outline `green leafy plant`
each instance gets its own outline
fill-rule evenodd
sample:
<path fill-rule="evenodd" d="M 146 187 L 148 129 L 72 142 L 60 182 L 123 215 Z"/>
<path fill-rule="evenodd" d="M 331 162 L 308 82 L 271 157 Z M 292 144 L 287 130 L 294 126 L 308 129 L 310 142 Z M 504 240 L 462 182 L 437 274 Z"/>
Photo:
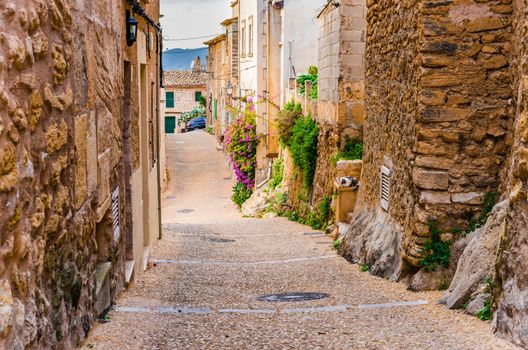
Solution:
<path fill-rule="evenodd" d="M 341 247 L 341 242 L 342 244 L 341 240 L 335 240 L 333 243 L 333 248 L 337 250 Z"/>
<path fill-rule="evenodd" d="M 358 160 L 363 158 L 363 143 L 360 139 L 356 138 L 351 138 L 347 136 L 345 141 L 345 145 L 342 151 L 338 152 L 334 159 L 334 165 L 340 160 Z"/>
<path fill-rule="evenodd" d="M 478 216 L 471 219 L 467 228 L 465 231 L 466 235 L 485 225 L 490 214 L 492 210 L 496 204 L 499 197 L 499 193 L 493 191 L 485 194 L 482 206 L 481 212 Z"/>
<path fill-rule="evenodd" d="M 306 189 L 310 188 L 312 185 L 315 173 L 317 157 L 318 134 L 319 132 L 318 126 L 310 116 L 297 118 L 292 130 L 292 134 L 289 147 L 294 164 L 301 170 L 303 177 L 303 183 Z"/>
<path fill-rule="evenodd" d="M 478 311 L 476 316 L 477 316 L 478 319 L 485 321 L 491 320 L 492 318 L 491 300 L 489 299 L 485 301 L 484 306 L 483 308 Z"/>
<path fill-rule="evenodd" d="M 369 270 L 369 266 L 366 264 L 361 264 L 360 267 L 360 271 L 363 272 L 368 272 Z"/>
<path fill-rule="evenodd" d="M 292 135 L 292 130 L 295 123 L 298 118 L 302 116 L 302 108 L 300 104 L 292 100 L 284 105 L 284 106 L 278 113 L 275 122 L 276 122 L 279 139 L 285 146 L 289 145 L 289 142 Z"/>
<path fill-rule="evenodd" d="M 252 193 L 250 188 L 248 188 L 245 184 L 241 183 L 237 183 L 233 188 L 233 193 L 231 198 L 234 203 L 240 208 L 251 196 Z"/>
<path fill-rule="evenodd" d="M 435 271 L 438 264 L 446 268 L 449 266 L 449 262 L 451 254 L 450 245 L 451 242 L 446 242 L 441 240 L 441 232 L 438 226 L 438 222 L 432 221 L 427 225 L 431 234 L 431 238 L 425 242 L 422 253 L 423 252 L 426 257 L 421 258 L 419 264 L 424 267 L 425 272 Z"/>
<path fill-rule="evenodd" d="M 206 129 L 206 130 L 209 134 L 214 135 L 215 133 L 214 128 L 210 126 L 209 125 Z"/>
<path fill-rule="evenodd" d="M 299 87 L 299 93 L 304 96 L 306 93 L 305 82 L 307 81 L 311 81 L 312 83 L 312 90 L 310 96 L 311 99 L 317 99 L 318 95 L 317 96 L 318 84 L 318 70 L 316 66 L 311 66 L 309 69 L 308 73 L 304 74 L 301 74 L 297 79 L 297 83 Z"/>
<path fill-rule="evenodd" d="M 284 165 L 284 164 L 281 160 L 277 160 L 273 165 L 272 177 L 270 185 L 273 188 L 275 188 L 281 184 L 283 179 Z"/>
<path fill-rule="evenodd" d="M 491 296 L 493 292 L 493 280 L 491 277 L 487 277 L 485 281 L 486 286 L 484 290 L 484 293 L 488 293 L 490 295 L 488 299 L 484 302 L 484 307 L 478 311 L 477 316 L 476 314 L 477 318 L 484 321 L 491 320 L 493 316 Z"/>

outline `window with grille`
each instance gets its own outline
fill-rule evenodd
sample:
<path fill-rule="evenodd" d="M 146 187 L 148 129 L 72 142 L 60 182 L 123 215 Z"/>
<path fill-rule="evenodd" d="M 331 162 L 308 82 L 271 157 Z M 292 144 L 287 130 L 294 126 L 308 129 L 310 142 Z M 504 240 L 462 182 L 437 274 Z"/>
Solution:
<path fill-rule="evenodd" d="M 174 108 L 174 92 L 168 92 L 170 91 L 166 92 L 166 107 L 169 108 Z"/>
<path fill-rule="evenodd" d="M 389 211 L 389 205 L 391 185 L 391 180 L 390 182 L 391 174 L 391 170 L 388 168 L 384 166 L 381 167 L 380 176 L 380 204 L 382 208 L 386 211 Z"/>

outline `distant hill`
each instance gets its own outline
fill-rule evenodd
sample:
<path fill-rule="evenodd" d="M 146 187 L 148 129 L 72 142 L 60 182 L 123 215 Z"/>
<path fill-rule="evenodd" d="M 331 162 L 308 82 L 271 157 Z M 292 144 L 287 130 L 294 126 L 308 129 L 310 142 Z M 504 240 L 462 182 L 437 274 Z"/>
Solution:
<path fill-rule="evenodd" d="M 167 50 L 165 50 L 162 54 L 163 69 L 166 71 L 173 70 L 192 70 L 192 64 L 196 56 L 200 56 L 201 61 L 202 65 L 206 66 L 206 57 L 208 53 L 208 47 L 202 47 L 204 48 L 190 49 L 184 49 L 178 48 Z"/>

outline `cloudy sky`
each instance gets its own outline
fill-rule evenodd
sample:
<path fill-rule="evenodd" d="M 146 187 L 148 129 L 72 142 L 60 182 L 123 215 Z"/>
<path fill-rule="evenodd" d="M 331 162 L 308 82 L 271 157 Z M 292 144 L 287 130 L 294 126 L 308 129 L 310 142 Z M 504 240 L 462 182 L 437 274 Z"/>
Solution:
<path fill-rule="evenodd" d="M 220 23 L 225 19 L 231 17 L 231 13 L 230 0 L 161 0 L 161 12 L 164 16 L 161 20 L 164 37 L 174 39 L 188 38 L 219 34 L 223 31 Z M 179 48 L 195 48 L 204 46 L 203 43 L 211 38 L 200 38 L 202 39 L 179 41 L 164 41 L 164 49 Z"/>

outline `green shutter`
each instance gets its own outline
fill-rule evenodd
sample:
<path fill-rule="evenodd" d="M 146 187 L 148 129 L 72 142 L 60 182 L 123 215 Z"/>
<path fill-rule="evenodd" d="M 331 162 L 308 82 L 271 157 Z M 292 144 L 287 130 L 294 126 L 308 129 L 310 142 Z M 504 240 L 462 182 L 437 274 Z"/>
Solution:
<path fill-rule="evenodd" d="M 176 118 L 173 116 L 168 116 L 166 117 L 165 118 L 165 133 L 169 134 L 174 133 L 175 128 L 176 124 Z"/>
<path fill-rule="evenodd" d="M 214 119 L 217 120 L 217 99 L 214 99 Z"/>
<path fill-rule="evenodd" d="M 166 92 L 166 108 L 174 108 L 174 92 Z"/>
<path fill-rule="evenodd" d="M 199 102 L 202 95 L 200 91 L 196 91 L 195 94 L 195 102 Z"/>

